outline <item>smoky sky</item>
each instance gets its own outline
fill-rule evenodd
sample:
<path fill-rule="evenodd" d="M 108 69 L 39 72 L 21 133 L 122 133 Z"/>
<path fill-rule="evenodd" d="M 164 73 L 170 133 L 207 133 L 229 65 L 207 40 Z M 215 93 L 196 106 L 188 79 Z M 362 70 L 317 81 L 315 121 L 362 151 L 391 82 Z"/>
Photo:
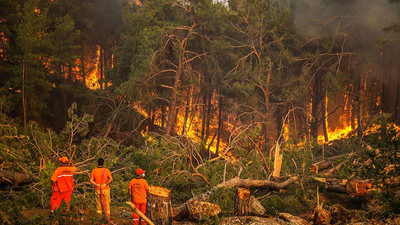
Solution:
<path fill-rule="evenodd" d="M 294 12 L 294 23 L 298 32 L 304 35 L 309 39 L 331 36 L 337 38 L 337 45 L 343 44 L 344 36 L 346 39 L 344 46 L 346 50 L 355 52 L 364 63 L 361 67 L 364 71 L 369 71 L 373 66 L 376 76 L 382 76 L 382 60 L 390 60 L 395 63 L 400 61 L 399 55 L 400 49 L 400 35 L 392 32 L 384 32 L 383 28 L 395 23 L 400 24 L 400 2 L 391 4 L 386 0 L 296 0 L 292 1 Z M 382 42 L 382 40 L 392 40 L 387 42 Z M 398 73 L 390 76 L 399 76 Z"/>
<path fill-rule="evenodd" d="M 386 0 L 296 0 L 294 9 L 294 23 L 299 30 L 311 36 L 316 36 L 320 35 L 333 34 L 336 32 L 345 32 L 349 34 L 357 35 L 359 33 L 364 35 L 369 34 L 368 36 L 364 36 L 365 39 L 375 38 L 377 36 L 390 36 L 382 31 L 384 27 L 389 25 L 394 22 L 396 23 L 400 23 L 400 3 L 391 4 Z"/>

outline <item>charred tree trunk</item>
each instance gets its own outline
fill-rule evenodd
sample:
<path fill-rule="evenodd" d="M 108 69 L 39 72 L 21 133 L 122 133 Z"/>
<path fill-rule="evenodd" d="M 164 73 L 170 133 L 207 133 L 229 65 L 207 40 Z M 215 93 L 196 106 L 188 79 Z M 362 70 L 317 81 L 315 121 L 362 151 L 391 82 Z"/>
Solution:
<path fill-rule="evenodd" d="M 400 112 L 399 114 L 400 106 L 400 78 L 396 78 L 398 79 L 397 86 L 397 92 L 396 99 L 395 108 L 395 112 L 394 117 L 397 122 L 400 122 Z"/>
<path fill-rule="evenodd" d="M 187 122 L 188 120 L 189 114 L 191 107 L 191 99 L 193 87 L 190 87 L 188 91 L 187 98 L 187 105 L 185 109 L 185 114 L 183 123 L 182 127 L 182 131 L 181 135 L 184 135 L 186 131 Z"/>
<path fill-rule="evenodd" d="M 166 114 L 166 106 L 163 104 L 161 107 L 161 127 L 164 128 L 165 128 L 165 124 L 166 120 L 165 116 Z"/>
<path fill-rule="evenodd" d="M 318 72 L 315 76 L 313 88 L 311 96 L 312 96 L 312 102 L 311 115 L 310 128 L 311 136 L 315 139 L 317 139 L 318 135 L 319 122 L 320 116 L 319 107 L 320 109 L 320 103 L 323 98 L 325 92 L 322 89 L 322 76 L 321 72 Z"/>
<path fill-rule="evenodd" d="M 172 208 L 170 191 L 167 189 L 160 187 L 156 186 L 152 186 L 149 190 L 148 195 L 148 201 L 150 205 L 147 209 L 147 214 L 150 220 L 154 222 L 155 224 L 160 225 L 167 225 L 172 224 L 172 212 L 173 214 Z"/>
<path fill-rule="evenodd" d="M 23 58 L 22 65 L 22 99 L 23 117 L 23 125 L 25 129 L 27 125 L 27 107 L 26 90 L 25 86 L 26 84 L 26 76 L 27 78 L 26 70 L 25 57 L 25 53 Z"/>
<path fill-rule="evenodd" d="M 362 121 L 361 122 L 362 116 L 362 108 L 361 104 L 362 92 L 361 94 L 362 88 L 362 79 L 360 76 L 357 89 L 357 95 L 356 99 L 357 105 L 357 137 L 360 138 L 361 138 L 363 134 Z"/>
<path fill-rule="evenodd" d="M 328 132 L 328 120 L 327 122 L 328 116 L 328 98 L 325 91 L 325 94 L 323 104 L 323 119 L 322 121 L 323 125 L 323 129 L 325 143 L 329 141 Z"/>
<path fill-rule="evenodd" d="M 100 85 L 101 89 L 104 89 L 105 85 L 104 86 L 104 81 L 103 77 L 104 73 L 104 49 L 102 44 L 100 44 L 100 49 L 99 53 L 100 53 L 99 57 L 100 77 Z"/>
<path fill-rule="evenodd" d="M 85 56 L 84 49 L 84 43 L 81 43 L 80 53 L 81 63 L 81 74 L 84 86 L 85 84 L 86 86 L 86 76 L 85 65 L 84 54 Z"/>
<path fill-rule="evenodd" d="M 216 151 L 215 154 L 217 158 L 219 154 L 219 148 L 221 135 L 223 123 L 222 118 L 222 109 L 223 105 L 222 98 L 222 93 L 220 93 L 219 101 L 219 105 L 218 120 L 218 125 L 217 134 L 218 132 L 217 139 Z"/>
<path fill-rule="evenodd" d="M 206 116 L 205 133 L 205 139 L 203 140 L 207 141 L 209 137 L 210 133 L 210 125 L 211 117 L 212 101 L 212 94 L 213 93 L 209 92 L 207 98 L 207 112 Z"/>
<path fill-rule="evenodd" d="M 202 117 L 202 121 L 201 134 L 201 140 L 203 140 L 204 142 L 205 132 L 206 116 L 207 112 L 206 108 L 207 102 L 206 104 L 207 100 L 206 93 L 208 92 L 204 91 L 202 98 L 203 97 Z"/>

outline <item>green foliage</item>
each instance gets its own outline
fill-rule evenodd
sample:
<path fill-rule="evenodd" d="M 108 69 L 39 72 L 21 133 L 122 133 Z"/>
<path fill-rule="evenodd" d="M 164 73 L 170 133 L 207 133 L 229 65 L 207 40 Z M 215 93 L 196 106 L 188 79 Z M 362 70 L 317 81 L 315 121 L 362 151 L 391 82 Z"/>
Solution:
<path fill-rule="evenodd" d="M 280 212 L 286 212 L 295 215 L 297 215 L 308 212 L 310 211 L 311 207 L 305 207 L 297 197 L 289 195 L 286 196 L 282 195 L 271 195 L 261 201 L 267 212 L 267 214 L 272 215 L 276 215 Z"/>
<path fill-rule="evenodd" d="M 237 192 L 236 188 L 230 188 L 232 189 L 224 188 L 220 188 L 213 191 L 210 196 L 210 202 L 219 205 L 221 209 L 221 213 L 220 215 L 221 217 L 232 216 L 234 215 L 234 210 L 235 204 L 234 200 Z"/>

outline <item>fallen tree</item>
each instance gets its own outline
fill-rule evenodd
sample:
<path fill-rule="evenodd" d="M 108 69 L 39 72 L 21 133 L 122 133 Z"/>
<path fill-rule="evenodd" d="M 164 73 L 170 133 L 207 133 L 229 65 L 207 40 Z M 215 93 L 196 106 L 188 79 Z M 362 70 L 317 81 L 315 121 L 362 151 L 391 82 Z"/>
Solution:
<path fill-rule="evenodd" d="M 173 220 L 181 220 L 187 218 L 194 220 L 200 220 L 206 216 L 213 216 L 218 214 L 222 211 L 219 206 L 208 202 L 210 197 L 210 194 L 217 189 L 222 188 L 233 188 L 238 187 L 242 188 L 261 187 L 266 187 L 276 189 L 284 189 L 289 185 L 295 182 L 298 178 L 296 177 L 292 177 L 281 183 L 268 180 L 262 180 L 242 179 L 237 177 L 230 180 L 222 182 L 214 187 L 210 190 L 204 193 L 195 196 L 191 198 L 180 206 L 173 209 L 174 213 Z M 262 204 L 260 204 L 254 200 L 250 202 L 250 194 L 249 197 L 249 203 L 251 203 L 251 214 L 262 214 L 266 213 L 261 211 L 258 206 Z M 247 212 L 243 214 L 247 214 Z"/>
<path fill-rule="evenodd" d="M 36 177 L 32 175 L 24 173 L 11 171 L 4 170 L 0 170 L 0 184 L 6 184 L 17 185 L 28 184 L 33 183 L 36 179 Z"/>
<path fill-rule="evenodd" d="M 220 206 L 215 204 L 203 201 L 200 201 L 195 198 L 191 198 L 186 202 L 178 207 L 173 209 L 174 214 L 173 218 L 178 221 L 183 219 L 188 218 L 191 220 L 200 221 L 207 217 L 214 216 L 218 215 L 221 211 Z"/>
<path fill-rule="evenodd" d="M 236 177 L 230 180 L 226 181 L 223 182 L 214 187 L 213 189 L 222 188 L 228 188 L 241 187 L 245 188 L 260 187 L 266 187 L 276 189 L 283 189 L 287 187 L 289 185 L 295 182 L 298 178 L 295 176 L 290 178 L 283 182 L 276 182 L 269 180 L 260 180 L 246 179 L 242 179 L 238 177 Z"/>
<path fill-rule="evenodd" d="M 368 190 L 372 188 L 373 187 L 372 183 L 368 180 L 350 180 L 344 179 L 326 178 L 314 177 L 314 179 L 320 182 L 325 183 L 325 189 L 329 191 L 337 192 L 342 193 L 346 193 L 354 197 L 355 196 L 365 196 L 368 194 Z"/>

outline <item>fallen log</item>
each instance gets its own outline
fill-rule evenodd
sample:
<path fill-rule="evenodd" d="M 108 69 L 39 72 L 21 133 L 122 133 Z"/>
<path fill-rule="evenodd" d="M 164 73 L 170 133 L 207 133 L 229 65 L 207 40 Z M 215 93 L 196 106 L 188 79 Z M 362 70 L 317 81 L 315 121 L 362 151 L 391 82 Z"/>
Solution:
<path fill-rule="evenodd" d="M 257 225 L 287 225 L 287 223 L 285 221 L 279 220 L 275 218 L 269 218 L 253 216 L 236 216 L 234 217 L 227 217 L 222 219 L 220 223 L 222 225 L 242 225 L 246 224 Z"/>
<path fill-rule="evenodd" d="M 163 225 L 172 224 L 173 220 L 172 218 L 173 216 L 171 200 L 171 195 L 169 190 L 165 188 L 157 186 L 153 186 L 149 188 L 148 195 L 147 194 L 149 206 L 147 208 L 147 214 L 150 220 L 159 225 Z"/>
<path fill-rule="evenodd" d="M 354 153 L 350 153 L 348 154 L 344 154 L 327 158 L 325 160 L 315 163 L 313 163 L 310 169 L 312 170 L 310 171 L 317 173 L 317 174 L 323 170 L 324 170 L 332 166 L 339 160 L 345 157 L 348 159 L 352 156 L 354 155 Z M 332 170 L 332 168 L 330 172 L 331 174 L 335 169 Z M 336 169 L 337 171 L 341 166 L 341 165 Z M 343 164 L 343 161 L 342 163 L 339 164 Z"/>
<path fill-rule="evenodd" d="M 29 174 L 11 171 L 4 170 L 0 170 L 0 184 L 5 184 L 20 185 L 32 183 L 36 180 L 36 177 Z"/>
<path fill-rule="evenodd" d="M 326 176 L 333 174 L 335 172 L 339 171 L 342 166 L 343 166 L 344 162 L 341 163 L 332 168 L 328 170 L 323 172 L 323 173 L 320 174 Z"/>
<path fill-rule="evenodd" d="M 126 202 L 126 204 L 128 204 L 132 210 L 140 216 L 146 223 L 150 225 L 154 225 L 154 224 L 148 217 L 135 207 L 135 205 L 131 202 Z"/>
<path fill-rule="evenodd" d="M 222 188 L 228 188 L 241 187 L 245 188 L 260 187 L 267 187 L 275 189 L 283 189 L 287 187 L 289 185 L 295 182 L 298 178 L 296 177 L 292 177 L 285 181 L 280 183 L 268 180 L 258 180 L 246 179 L 242 179 L 238 177 L 236 177 L 232 179 L 221 183 L 215 186 L 213 189 Z"/>
<path fill-rule="evenodd" d="M 314 177 L 315 180 L 325 183 L 325 189 L 329 191 L 337 192 L 342 193 L 346 193 L 352 196 L 352 197 L 359 196 L 365 196 L 368 194 L 368 190 L 372 188 L 373 187 L 372 183 L 368 180 L 352 180 L 342 179 L 328 178 L 324 178 Z"/>
<path fill-rule="evenodd" d="M 334 164 L 334 161 L 324 161 L 320 162 L 312 164 L 311 169 L 311 171 L 318 174 L 321 171 L 328 168 Z"/>
<path fill-rule="evenodd" d="M 279 213 L 279 218 L 287 222 L 292 225 L 309 225 L 312 223 L 310 223 L 304 219 L 301 218 L 287 213 Z"/>
<path fill-rule="evenodd" d="M 191 220 L 199 221 L 203 220 L 208 217 L 218 215 L 221 211 L 219 205 L 207 202 L 197 200 L 194 198 L 192 198 L 180 206 L 176 208 L 173 209 L 173 218 L 178 221 L 188 218 Z"/>

